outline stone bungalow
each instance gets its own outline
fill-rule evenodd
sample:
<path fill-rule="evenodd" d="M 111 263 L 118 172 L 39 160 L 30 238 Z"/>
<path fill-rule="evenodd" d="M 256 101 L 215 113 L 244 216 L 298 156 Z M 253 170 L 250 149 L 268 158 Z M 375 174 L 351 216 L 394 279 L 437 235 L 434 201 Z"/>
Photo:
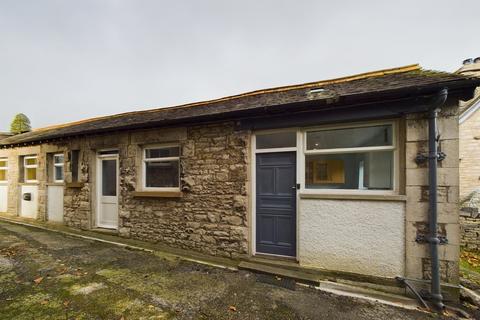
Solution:
<path fill-rule="evenodd" d="M 59 223 L 86 230 L 105 228 L 113 230 L 123 237 L 155 242 L 216 256 L 244 259 L 261 256 L 294 263 L 298 266 L 366 276 L 377 279 L 393 279 L 397 276 L 420 280 L 430 278 L 430 258 L 427 243 L 420 241 L 428 233 L 428 164 L 415 160 L 428 151 L 426 111 L 433 107 L 440 108 L 438 123 L 438 146 L 447 157 L 438 164 L 438 231 L 444 240 L 439 250 L 442 282 L 456 286 L 459 279 L 459 143 L 458 114 L 459 100 L 469 100 L 480 80 L 461 75 L 423 70 L 417 64 L 329 80 L 256 91 L 219 99 L 166 108 L 120 114 L 40 129 L 0 140 L 0 209 L 4 214 Z M 444 105 L 434 106 L 442 89 L 449 90 Z"/>

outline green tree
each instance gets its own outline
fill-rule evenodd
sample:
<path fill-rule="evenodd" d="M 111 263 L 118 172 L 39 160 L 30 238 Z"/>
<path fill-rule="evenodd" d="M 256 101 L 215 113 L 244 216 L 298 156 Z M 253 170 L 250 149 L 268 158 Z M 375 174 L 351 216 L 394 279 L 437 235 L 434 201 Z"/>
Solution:
<path fill-rule="evenodd" d="M 10 128 L 11 133 L 16 134 L 18 134 L 31 131 L 31 127 L 29 118 L 24 114 L 20 113 L 16 115 L 11 123 Z"/>

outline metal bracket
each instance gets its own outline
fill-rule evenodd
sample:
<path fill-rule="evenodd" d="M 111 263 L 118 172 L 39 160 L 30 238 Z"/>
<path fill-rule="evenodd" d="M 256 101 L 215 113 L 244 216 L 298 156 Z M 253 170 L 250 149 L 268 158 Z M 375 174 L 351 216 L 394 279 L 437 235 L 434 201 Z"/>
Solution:
<path fill-rule="evenodd" d="M 422 154 L 423 153 L 418 153 L 415 159 L 416 164 L 420 164 L 424 163 L 431 158 L 433 158 L 428 155 Z M 435 159 L 436 158 L 439 162 L 443 161 L 446 157 L 446 153 L 439 151 L 436 156 L 432 157 Z"/>
<path fill-rule="evenodd" d="M 437 238 L 433 238 L 433 240 L 431 237 L 424 235 L 417 235 L 415 241 L 415 242 L 420 243 L 427 243 L 436 242 L 436 239 L 438 239 L 440 245 L 447 244 L 448 244 L 448 239 L 444 236 L 437 236 Z"/>

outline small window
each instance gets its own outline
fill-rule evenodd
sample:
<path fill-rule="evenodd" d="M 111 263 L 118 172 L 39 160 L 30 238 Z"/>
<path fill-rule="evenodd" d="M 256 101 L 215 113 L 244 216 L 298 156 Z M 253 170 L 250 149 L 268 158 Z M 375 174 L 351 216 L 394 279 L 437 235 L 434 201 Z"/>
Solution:
<path fill-rule="evenodd" d="M 290 132 L 280 132 L 276 133 L 258 134 L 256 136 L 256 149 L 266 149 L 279 148 L 296 147 L 296 131 Z"/>
<path fill-rule="evenodd" d="M 37 182 L 37 177 L 38 161 L 37 156 L 26 156 L 25 155 L 23 165 L 24 163 L 24 181 L 27 182 Z"/>
<path fill-rule="evenodd" d="M 72 182 L 79 182 L 79 166 L 80 156 L 79 158 L 80 153 L 79 150 L 72 150 L 70 153 L 70 169 L 72 176 Z"/>
<path fill-rule="evenodd" d="M 8 179 L 8 159 L 6 158 L 0 158 L 0 182 L 6 182 Z"/>
<path fill-rule="evenodd" d="M 64 180 L 64 155 L 62 154 L 55 154 L 53 157 L 54 162 L 53 160 L 54 169 L 53 167 L 54 181 L 57 182 L 63 182 Z"/>
<path fill-rule="evenodd" d="M 305 169 L 305 189 L 312 189 L 384 190 L 394 190 L 394 151 L 393 124 L 346 128 L 318 130 L 306 132 Z"/>
<path fill-rule="evenodd" d="M 180 150 L 179 146 L 166 146 L 164 147 L 153 147 L 144 149 L 144 189 L 178 190 L 180 186 Z"/>

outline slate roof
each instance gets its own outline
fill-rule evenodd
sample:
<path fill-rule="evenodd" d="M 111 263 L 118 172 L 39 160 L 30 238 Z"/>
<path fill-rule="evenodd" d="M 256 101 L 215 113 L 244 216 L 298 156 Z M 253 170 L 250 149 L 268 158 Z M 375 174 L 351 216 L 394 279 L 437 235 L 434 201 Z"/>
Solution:
<path fill-rule="evenodd" d="M 30 132 L 9 137 L 0 141 L 0 145 L 4 146 L 22 144 L 72 136 L 90 134 L 136 128 L 178 124 L 196 121 L 204 119 L 225 119 L 248 114 L 250 116 L 265 109 L 314 101 L 322 102 L 329 101 L 329 106 L 341 105 L 347 101 L 359 101 L 366 96 L 379 99 L 389 94 L 403 92 L 403 94 L 421 93 L 423 89 L 446 88 L 460 90 L 472 89 L 480 84 L 480 79 L 450 73 L 426 70 L 421 69 L 418 64 L 395 68 L 376 71 L 340 78 L 261 90 L 218 99 L 187 104 L 178 106 L 125 113 L 73 122 L 34 130 Z"/>

